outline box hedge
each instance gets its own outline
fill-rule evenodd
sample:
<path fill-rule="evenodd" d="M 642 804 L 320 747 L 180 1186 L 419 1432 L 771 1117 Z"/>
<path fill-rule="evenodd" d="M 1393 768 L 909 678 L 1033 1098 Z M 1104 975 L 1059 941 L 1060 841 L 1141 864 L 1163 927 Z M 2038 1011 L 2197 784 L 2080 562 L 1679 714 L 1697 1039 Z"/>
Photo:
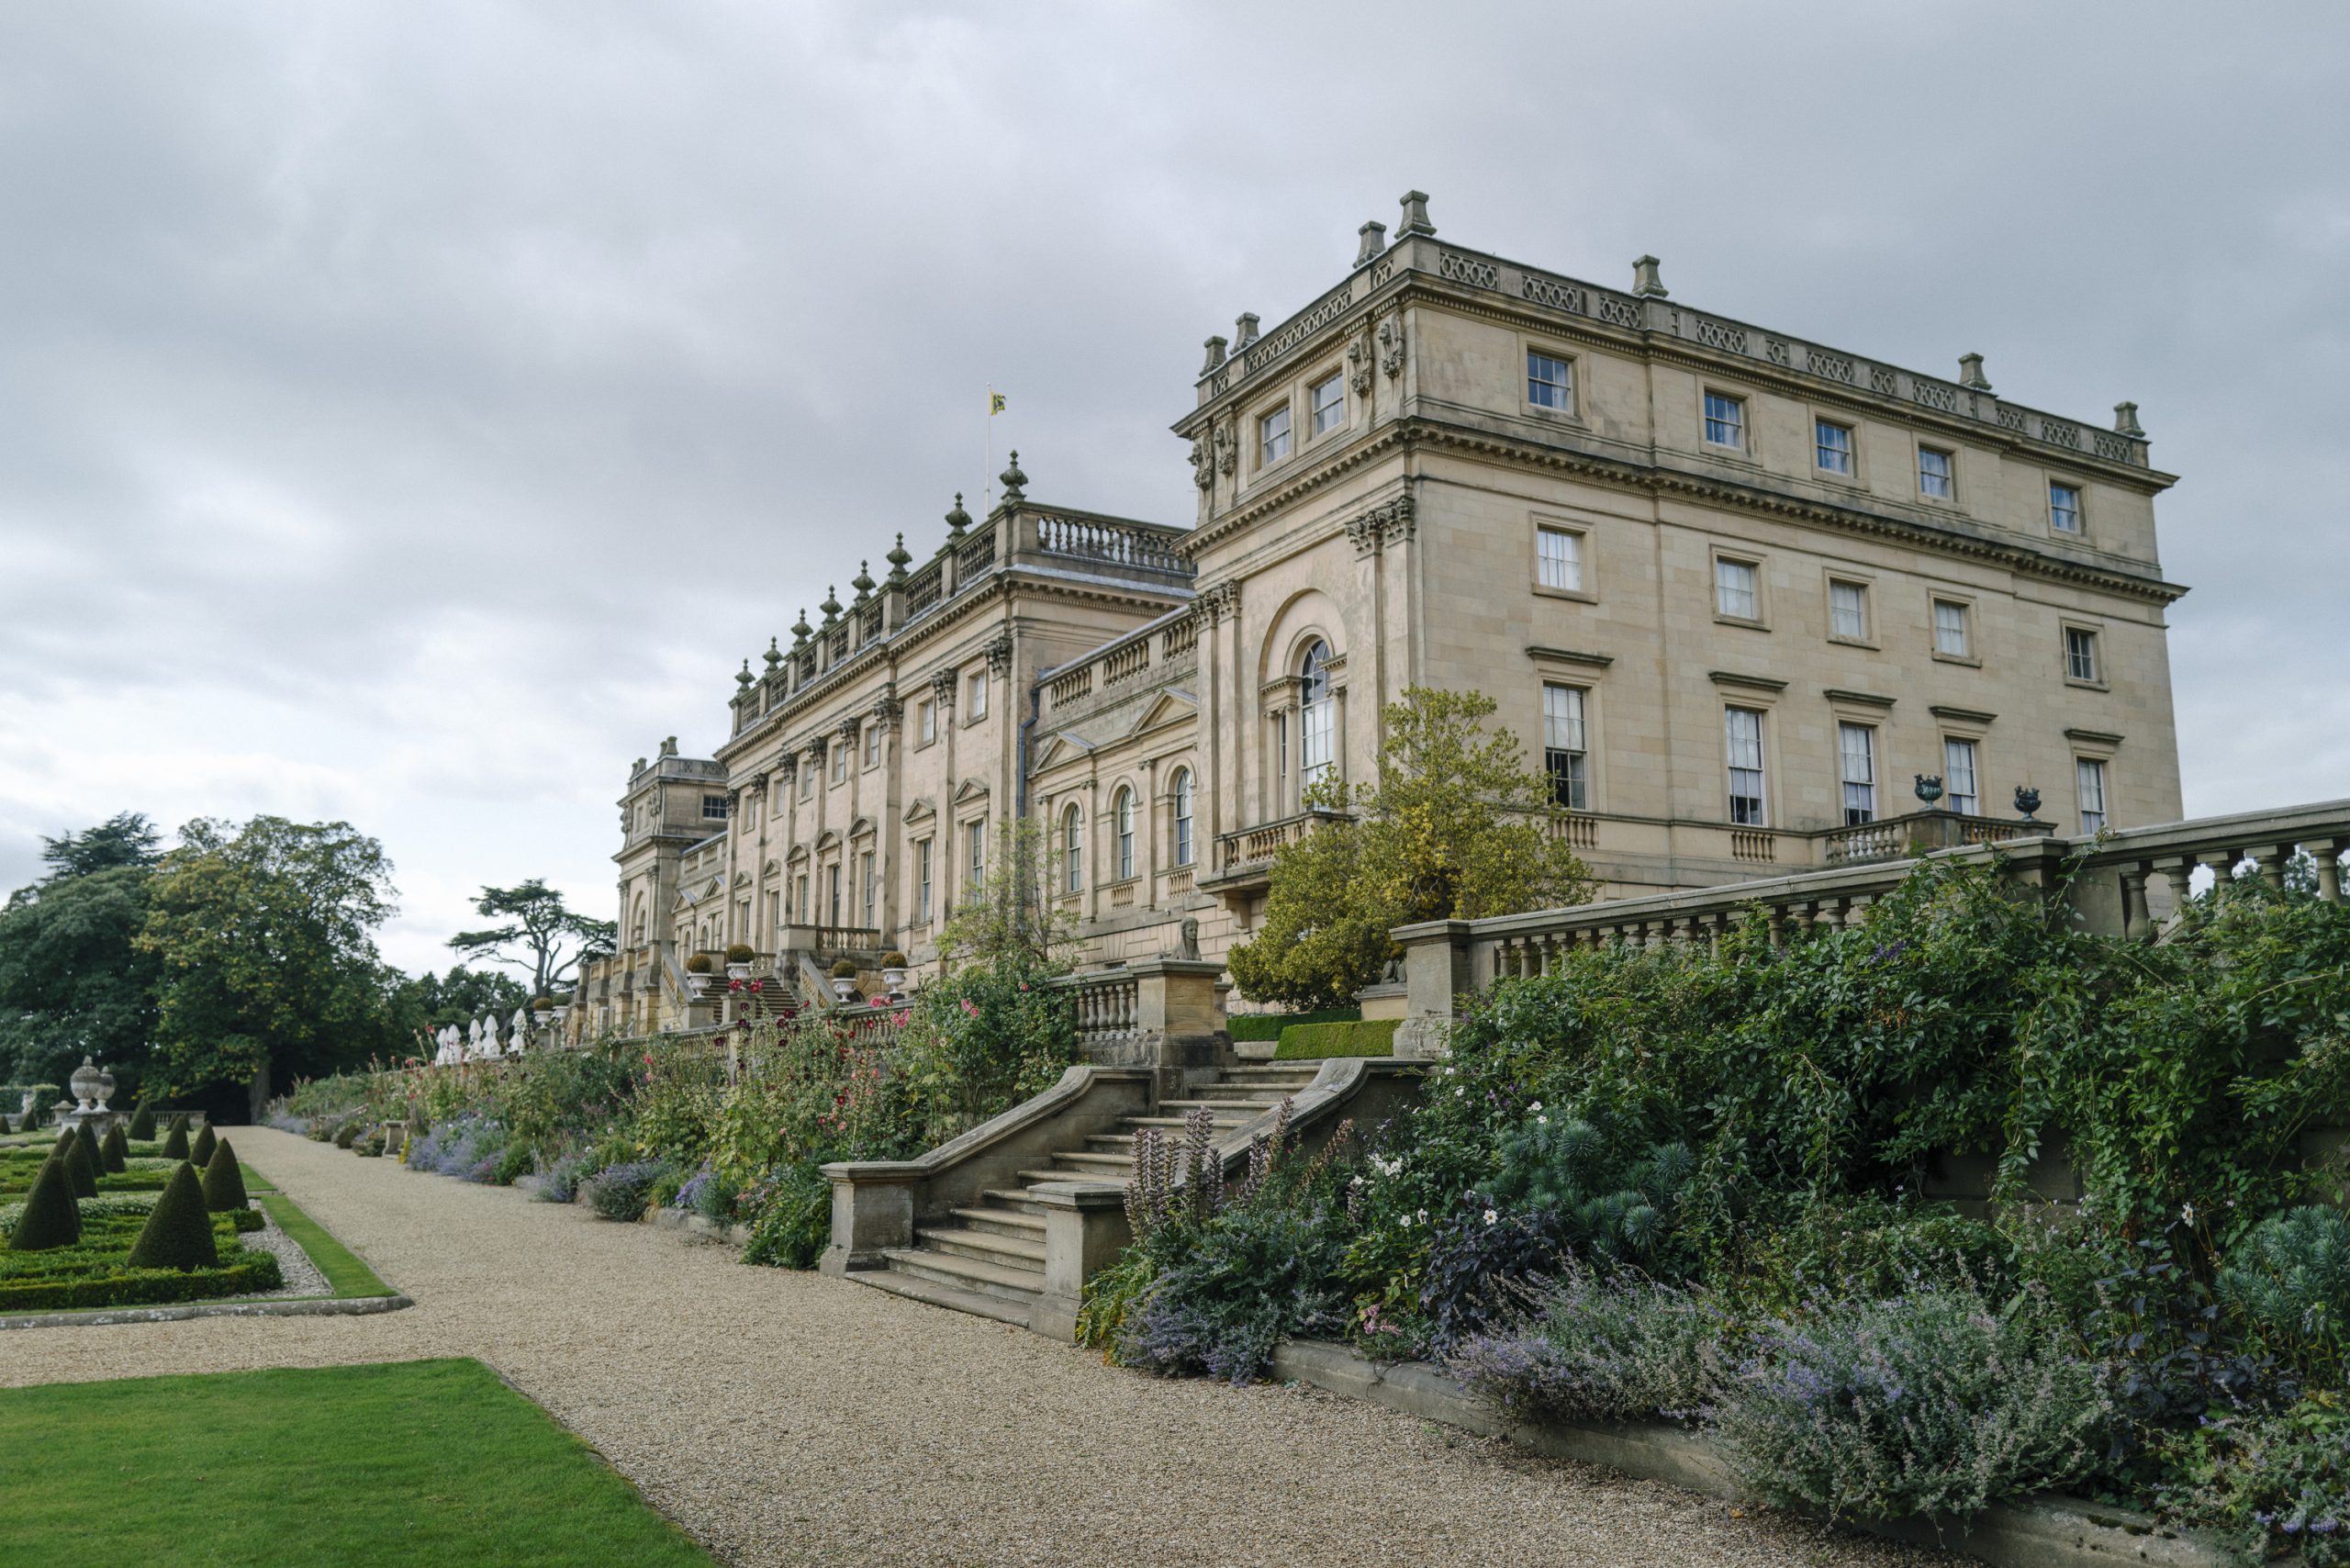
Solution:
<path fill-rule="evenodd" d="M 62 1164 L 76 1198 L 97 1196 L 96 1168 L 92 1159 L 90 1146 L 75 1133 L 70 1132 L 60 1140 L 57 1157 Z"/>
<path fill-rule="evenodd" d="M 229 1140 L 222 1137 L 203 1173 L 201 1188 L 207 1210 L 215 1214 L 245 1212 L 250 1207 L 240 1165 Z"/>
<path fill-rule="evenodd" d="M 184 1271 L 219 1267 L 220 1256 L 209 1213 L 192 1165 L 183 1164 L 167 1185 L 129 1251 L 127 1263 L 130 1269 L 173 1269 Z"/>
<path fill-rule="evenodd" d="M 26 1252 L 70 1247 L 81 1238 L 81 1226 L 77 1204 L 62 1164 L 53 1156 L 43 1164 L 9 1238 L 10 1251 Z"/>
<path fill-rule="evenodd" d="M 117 1122 L 111 1126 L 99 1145 L 104 1170 L 114 1175 L 126 1171 L 129 1154 L 129 1141 L 120 1122 Z"/>
<path fill-rule="evenodd" d="M 156 1137 L 156 1126 L 154 1114 L 151 1107 L 141 1104 L 136 1111 L 129 1125 L 129 1135 L 133 1140 L 151 1141 Z"/>
<path fill-rule="evenodd" d="M 1236 1041 L 1279 1041 L 1287 1026 L 1356 1021 L 1361 1016 L 1358 1008 L 1348 1007 L 1287 1014 L 1275 1013 L 1235 1014 L 1228 1018 L 1228 1034 Z"/>
<path fill-rule="evenodd" d="M 189 1159 L 191 1150 L 185 1115 L 175 1115 L 170 1124 L 160 1152 L 162 1156 L 177 1160 Z"/>
<path fill-rule="evenodd" d="M 200 1170 L 208 1164 L 217 1143 L 216 1136 L 208 1121 L 198 1132 L 191 1146 L 186 1160 Z"/>
<path fill-rule="evenodd" d="M 1273 1060 L 1296 1061 L 1349 1058 L 1393 1057 L 1393 1035 L 1401 1020 L 1359 1020 L 1293 1024 L 1281 1032 Z"/>

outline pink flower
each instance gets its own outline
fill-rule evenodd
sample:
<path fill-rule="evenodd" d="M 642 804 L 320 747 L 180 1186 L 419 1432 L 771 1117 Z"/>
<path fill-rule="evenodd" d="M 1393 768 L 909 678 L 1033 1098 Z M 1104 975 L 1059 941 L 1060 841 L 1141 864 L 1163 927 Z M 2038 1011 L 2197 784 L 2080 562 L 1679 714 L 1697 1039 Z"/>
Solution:
<path fill-rule="evenodd" d="M 891 1022 L 894 1026 L 904 1027 L 908 1024 L 910 1016 L 909 1010 L 901 1009 L 891 1014 Z"/>
<path fill-rule="evenodd" d="M 961 999 L 961 1006 L 968 1016 L 978 1016 L 979 1010 L 976 1004 L 968 998 Z"/>
<path fill-rule="evenodd" d="M 652 1055 L 648 1053 L 643 1055 L 643 1059 L 645 1065 L 650 1067 L 654 1065 L 654 1058 Z"/>
<path fill-rule="evenodd" d="M 744 981 L 737 980 L 731 980 L 729 983 L 730 991 L 738 992 L 744 989 Z"/>
<path fill-rule="evenodd" d="M 754 980 L 749 983 L 748 990 L 754 993 L 762 992 L 764 986 L 764 980 Z"/>

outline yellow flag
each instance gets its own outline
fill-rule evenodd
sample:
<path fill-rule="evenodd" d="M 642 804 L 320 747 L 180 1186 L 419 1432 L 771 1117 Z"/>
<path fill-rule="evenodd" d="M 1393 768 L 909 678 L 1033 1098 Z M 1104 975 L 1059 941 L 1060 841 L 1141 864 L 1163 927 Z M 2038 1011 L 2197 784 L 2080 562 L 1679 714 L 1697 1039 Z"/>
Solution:
<path fill-rule="evenodd" d="M 1006 410 L 1006 395 L 990 391 L 990 417 Z"/>

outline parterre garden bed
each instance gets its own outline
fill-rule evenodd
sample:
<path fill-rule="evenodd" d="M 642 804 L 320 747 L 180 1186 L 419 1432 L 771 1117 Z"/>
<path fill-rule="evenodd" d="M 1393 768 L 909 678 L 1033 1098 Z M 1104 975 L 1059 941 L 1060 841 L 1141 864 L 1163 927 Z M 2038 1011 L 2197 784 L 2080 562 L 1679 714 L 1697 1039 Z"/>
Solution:
<path fill-rule="evenodd" d="M 245 1249 L 239 1238 L 241 1230 L 260 1228 L 261 1214 L 252 1210 L 210 1216 L 221 1266 L 190 1271 L 131 1269 L 125 1260 L 149 1217 L 146 1206 L 125 1212 L 106 1212 L 112 1201 L 83 1200 L 83 1240 L 74 1246 L 28 1252 L 0 1250 L 0 1316 L 80 1308 L 167 1304 L 248 1294 L 277 1289 L 284 1281 L 277 1258 L 269 1252 Z"/>

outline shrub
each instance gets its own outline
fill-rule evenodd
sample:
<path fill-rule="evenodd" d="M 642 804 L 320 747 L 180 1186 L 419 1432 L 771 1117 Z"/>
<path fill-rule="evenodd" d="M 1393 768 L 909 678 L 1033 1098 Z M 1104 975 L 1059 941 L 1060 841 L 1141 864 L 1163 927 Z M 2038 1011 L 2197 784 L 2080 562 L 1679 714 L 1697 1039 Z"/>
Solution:
<path fill-rule="evenodd" d="M 190 1141 L 185 1117 L 176 1115 L 168 1127 L 159 1152 L 164 1158 L 182 1160 L 189 1159 L 191 1153 Z"/>
<path fill-rule="evenodd" d="M 728 945 L 724 952 L 725 960 L 729 965 L 752 963 L 756 956 L 755 950 L 749 946 L 741 942 Z"/>
<path fill-rule="evenodd" d="M 859 974 L 858 967 L 854 960 L 844 958 L 835 961 L 831 967 L 830 973 L 833 978 L 853 980 Z"/>
<path fill-rule="evenodd" d="M 666 1161 L 641 1160 L 607 1166 L 588 1179 L 585 1184 L 592 1208 L 604 1219 L 631 1223 L 642 1218 L 649 1204 L 654 1185 L 670 1169 Z"/>
<path fill-rule="evenodd" d="M 2221 1417 L 2186 1436 L 2173 1457 L 2182 1478 L 2163 1490 L 2165 1510 L 2197 1523 L 2223 1529 L 2249 1560 L 2265 1561 L 2294 1554 L 2310 1568 L 2340 1568 L 2350 1563 L 2350 1403 L 2339 1390 L 2312 1394 L 2287 1411 L 2261 1417 Z"/>
<path fill-rule="evenodd" d="M 194 1138 L 188 1156 L 189 1162 L 201 1169 L 207 1165 L 217 1145 L 217 1137 L 208 1120 Z"/>
<path fill-rule="evenodd" d="M 537 1169 L 543 1183 L 535 1195 L 539 1201 L 569 1204 L 576 1195 L 580 1180 L 588 1166 L 584 1157 L 575 1154 L 568 1154 L 541 1164 Z"/>
<path fill-rule="evenodd" d="M 363 1130 L 364 1124 L 356 1118 L 345 1121 L 335 1130 L 331 1140 L 336 1148 L 349 1150 Z"/>
<path fill-rule="evenodd" d="M 70 1179 L 61 1161 L 54 1154 L 44 1161 L 24 1203 L 22 1212 L 8 1239 L 11 1251 L 27 1252 L 72 1246 L 81 1238 L 80 1216 Z"/>
<path fill-rule="evenodd" d="M 909 962 L 907 956 L 900 950 L 892 949 L 883 955 L 879 964 L 885 969 L 902 969 L 907 967 Z"/>
<path fill-rule="evenodd" d="M 494 1185 L 508 1186 L 534 1168 L 534 1158 L 529 1147 L 519 1141 L 508 1142 L 499 1153 L 497 1166 L 491 1179 Z M 381 1153 L 381 1142 L 378 1138 L 375 1152 Z"/>
<path fill-rule="evenodd" d="M 1234 1041 L 1278 1041 L 1286 1027 L 1298 1025 L 1356 1021 L 1361 1016 L 1358 1006 L 1302 1012 L 1243 1014 L 1231 1015 L 1227 1022 L 1227 1032 Z"/>
<path fill-rule="evenodd" d="M 1510 1288 L 1561 1271 L 1569 1253 L 1552 1215 L 1537 1212 L 1505 1214 L 1490 1206 L 1478 1206 L 1419 1223 L 1434 1226 L 1417 1300 L 1434 1343 L 1438 1349 L 1497 1325 L 1508 1312 Z"/>
<path fill-rule="evenodd" d="M 746 1262 L 798 1269 L 813 1267 L 830 1242 L 831 1184 L 812 1160 L 778 1169 L 739 1198 L 737 1210 L 750 1216 L 750 1233 L 743 1256 Z"/>
<path fill-rule="evenodd" d="M 96 1168 L 91 1157 L 93 1151 L 89 1142 L 72 1131 L 60 1139 L 57 1157 L 63 1165 L 74 1195 L 78 1198 L 97 1196 Z"/>
<path fill-rule="evenodd" d="M 129 1251 L 127 1262 L 130 1269 L 173 1269 L 184 1271 L 218 1267 L 220 1260 L 209 1214 L 193 1166 L 184 1162 L 174 1172 Z"/>
<path fill-rule="evenodd" d="M 83 1145 L 88 1159 L 94 1179 L 107 1172 L 103 1137 L 91 1123 L 84 1122 L 77 1130 L 76 1136 Z"/>
<path fill-rule="evenodd" d="M 711 973 L 716 967 L 710 954 L 706 952 L 698 951 L 688 956 L 683 967 L 687 973 L 707 975 Z"/>
<path fill-rule="evenodd" d="M 1763 1231 L 1748 1249 L 1748 1271 L 1739 1284 L 1740 1298 L 1765 1314 L 1787 1315 L 1821 1293 L 1845 1297 L 1890 1298 L 1922 1284 L 1951 1285 L 1975 1282 L 1995 1293 L 2019 1282 L 2009 1260 L 2015 1245 L 1994 1226 L 1936 1208 L 1913 1208 L 1871 1196 L 1844 1199 L 1821 1198 L 1807 1203 L 1790 1223 Z"/>
<path fill-rule="evenodd" d="M 1997 1309 L 1971 1289 L 1930 1289 L 1886 1301 L 1818 1301 L 1808 1314 L 1756 1329 L 1751 1360 L 1723 1383 L 1711 1414 L 1740 1481 L 1769 1502 L 1818 1507 L 1833 1517 L 1879 1518 L 1921 1514 L 1970 1515 L 1995 1499 L 2062 1485 L 2090 1471 L 2116 1415 L 2096 1363 L 2067 1350 L 2021 1296 Z"/>
<path fill-rule="evenodd" d="M 218 1143 L 211 1159 L 205 1168 L 202 1179 L 202 1191 L 206 1208 L 211 1213 L 240 1213 L 249 1208 L 248 1194 L 242 1179 L 241 1166 L 228 1139 L 222 1138 Z"/>
<path fill-rule="evenodd" d="M 100 1145 L 100 1149 L 104 1170 L 110 1173 L 121 1173 L 126 1170 L 129 1152 L 129 1141 L 121 1123 L 118 1122 L 110 1126 Z"/>
<path fill-rule="evenodd" d="M 1444 1361 L 1465 1384 L 1520 1419 L 1688 1419 L 1707 1403 L 1717 1378 L 1723 1320 L 1714 1305 L 1687 1291 L 1647 1279 L 1629 1270 L 1606 1274 L 1571 1264 L 1557 1280 L 1522 1289 L 1521 1306 L 1498 1327 L 1459 1341 Z"/>
<path fill-rule="evenodd" d="M 1269 1206 L 1230 1210 L 1202 1230 L 1181 1258 L 1161 1271 L 1145 1295 L 1124 1313 L 1117 1342 L 1122 1361 L 1167 1375 L 1205 1374 L 1237 1383 L 1258 1376 L 1280 1340 L 1298 1332 L 1334 1331 L 1344 1325 L 1344 1299 L 1336 1280 L 1345 1240 L 1319 1217 Z"/>
<path fill-rule="evenodd" d="M 555 1003 L 552 996 L 541 994 L 532 998 L 531 1004 L 532 1010 L 536 1013 L 551 1012 Z"/>
<path fill-rule="evenodd" d="M 1315 1060 L 1340 1058 L 1393 1057 L 1393 1036 L 1401 1020 L 1385 1019 L 1292 1024 L 1281 1029 L 1274 1054 L 1275 1060 Z"/>
<path fill-rule="evenodd" d="M 129 1137 L 132 1139 L 140 1141 L 151 1141 L 156 1137 L 155 1116 L 151 1108 L 142 1103 L 136 1110 L 129 1125 Z"/>
<path fill-rule="evenodd" d="M 2239 1316 L 2255 1341 L 2311 1373 L 2322 1374 L 2340 1365 L 2350 1339 L 2350 1219 L 2331 1207 L 2302 1206 L 2266 1218 L 2227 1254 L 2216 1281 L 2218 1296 Z"/>

